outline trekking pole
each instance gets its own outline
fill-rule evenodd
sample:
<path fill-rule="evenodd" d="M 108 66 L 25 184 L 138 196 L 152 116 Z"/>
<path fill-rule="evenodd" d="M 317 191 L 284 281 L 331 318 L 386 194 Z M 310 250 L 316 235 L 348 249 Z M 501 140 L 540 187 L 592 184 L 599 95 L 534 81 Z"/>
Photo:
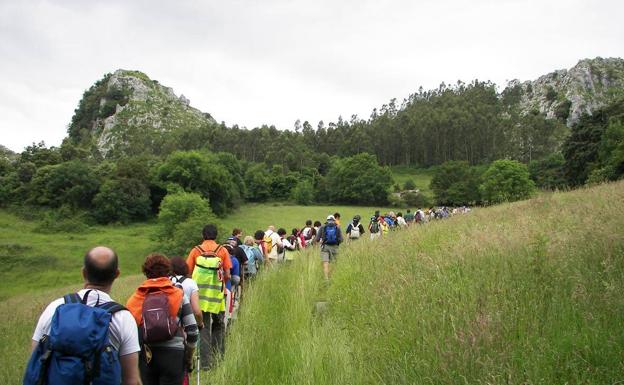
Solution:
<path fill-rule="evenodd" d="M 201 338 L 199 342 L 197 345 L 196 353 L 197 355 L 197 363 L 196 367 L 197 375 L 197 385 L 200 385 L 200 373 L 201 369 L 200 364 L 201 364 L 200 359 L 200 354 Z"/>

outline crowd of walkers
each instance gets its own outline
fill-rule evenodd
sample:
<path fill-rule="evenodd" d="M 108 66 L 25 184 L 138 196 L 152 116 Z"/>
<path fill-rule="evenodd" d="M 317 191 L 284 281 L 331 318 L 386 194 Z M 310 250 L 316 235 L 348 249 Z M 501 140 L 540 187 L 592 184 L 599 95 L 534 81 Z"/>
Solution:
<path fill-rule="evenodd" d="M 142 266 L 145 279 L 123 306 L 113 301 L 109 294 L 115 280 L 119 275 L 118 255 L 110 248 L 99 246 L 88 251 L 84 257 L 82 272 L 85 284 L 83 289 L 53 301 L 41 314 L 32 338 L 32 353 L 23 381 L 24 385 L 65 384 L 181 385 L 190 383 L 189 374 L 196 370 L 199 384 L 201 371 L 212 369 L 224 354 L 224 340 L 247 285 L 261 271 L 293 262 L 297 250 L 318 246 L 325 279 L 330 278 L 330 264 L 336 260 L 340 244 L 364 238 L 367 231 L 371 240 L 383 237 L 391 231 L 471 211 L 466 207 L 450 209 L 443 207 L 395 213 L 391 211 L 382 215 L 378 210 L 366 224 L 359 215 L 354 216 L 342 231 L 339 212 L 328 216 L 324 222 L 307 220 L 303 228 L 286 229 L 269 226 L 266 231 L 258 230 L 251 236 L 244 236 L 241 229 L 235 228 L 224 243 L 219 243 L 217 225 L 209 224 L 202 229 L 202 244 L 193 246 L 186 258 L 179 256 L 168 257 L 155 253 L 148 255 Z"/>

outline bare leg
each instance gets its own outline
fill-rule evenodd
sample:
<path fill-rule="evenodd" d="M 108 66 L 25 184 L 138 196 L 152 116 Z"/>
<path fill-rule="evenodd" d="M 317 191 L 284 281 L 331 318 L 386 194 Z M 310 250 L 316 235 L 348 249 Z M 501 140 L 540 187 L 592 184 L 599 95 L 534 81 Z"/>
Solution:
<path fill-rule="evenodd" d="M 330 270 L 329 266 L 329 262 L 325 262 L 324 260 L 323 265 L 323 269 L 326 281 L 327 280 L 329 279 L 329 270 Z"/>

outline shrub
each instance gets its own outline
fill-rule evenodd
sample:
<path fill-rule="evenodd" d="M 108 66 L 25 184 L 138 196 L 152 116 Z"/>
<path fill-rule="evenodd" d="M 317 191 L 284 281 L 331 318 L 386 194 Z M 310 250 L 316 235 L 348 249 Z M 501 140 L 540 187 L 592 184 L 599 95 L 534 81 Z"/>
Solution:
<path fill-rule="evenodd" d="M 141 181 L 134 179 L 114 179 L 106 181 L 102 186 L 100 190 L 93 200 L 94 209 L 93 213 L 96 220 L 101 223 L 120 222 L 125 223 L 134 220 L 145 219 L 149 214 L 151 210 L 150 191 Z"/>
<path fill-rule="evenodd" d="M 210 223 L 217 223 L 217 219 L 211 210 L 208 201 L 202 198 L 199 194 L 183 192 L 168 194 L 162 201 L 158 218 L 159 225 L 157 237 L 166 252 L 178 251 L 182 249 L 193 246 L 188 244 L 189 237 L 195 237 L 198 232 L 201 236 L 201 231 L 204 225 Z"/>
<path fill-rule="evenodd" d="M 304 180 L 299 181 L 293 190 L 292 189 L 291 195 L 292 199 L 298 204 L 303 205 L 308 205 L 312 203 L 314 196 L 314 189 L 311 182 L 306 179 L 302 179 Z"/>
<path fill-rule="evenodd" d="M 238 191 L 226 168 L 219 164 L 217 159 L 213 154 L 194 151 L 189 152 L 174 152 L 167 159 L 158 169 L 158 177 L 161 182 L 166 183 L 175 183 L 181 186 L 186 192 L 194 192 L 200 194 L 205 198 L 209 200 L 212 211 L 218 215 L 222 215 L 235 206 L 236 201 L 234 191 Z"/>
<path fill-rule="evenodd" d="M 335 203 L 358 204 L 383 204 L 387 202 L 389 189 L 392 185 L 392 177 L 389 169 L 379 165 L 375 156 L 363 153 L 354 156 L 335 160 L 327 175 L 327 185 L 328 191 L 331 201 Z"/>
<path fill-rule="evenodd" d="M 46 211 L 43 217 L 43 219 L 34 230 L 35 232 L 52 234 L 55 233 L 82 233 L 90 229 L 86 223 L 84 214 L 75 211 L 72 207 L 65 205 L 58 209 Z"/>
<path fill-rule="evenodd" d="M 528 168 L 531 178 L 535 183 L 537 187 L 545 189 L 560 189 L 566 187 L 567 183 L 564 172 L 564 165 L 565 161 L 561 153 L 556 153 L 546 158 L 530 162 Z"/>
<path fill-rule="evenodd" d="M 403 185 L 404 190 L 414 190 L 416 189 L 416 185 L 414 181 L 410 179 L 409 178 L 406 182 L 405 180 L 404 187 Z"/>
<path fill-rule="evenodd" d="M 428 197 L 421 193 L 408 193 L 402 196 L 405 202 L 407 207 L 415 207 L 419 208 L 428 207 L 431 205 L 431 201 Z"/>
<path fill-rule="evenodd" d="M 92 199 L 99 189 L 99 180 L 94 172 L 88 165 L 83 162 L 77 161 L 70 161 L 55 165 L 51 165 L 40 167 L 37 171 L 28 187 L 31 203 L 52 207 L 59 207 L 62 205 L 69 205 L 73 207 L 77 207 L 88 208 L 91 204 Z"/>
<path fill-rule="evenodd" d="M 468 204 L 473 204 L 480 200 L 479 187 L 479 176 L 476 168 L 471 166 L 465 161 L 448 161 L 436 168 L 433 177 L 431 181 L 430 186 L 434 193 L 435 199 L 438 204 L 445 205 L 456 206 Z"/>
<path fill-rule="evenodd" d="M 493 162 L 483 176 L 483 182 L 481 186 L 481 190 L 484 200 L 490 203 L 498 203 L 508 201 L 514 201 L 529 198 L 533 193 L 535 189 L 535 185 L 530 178 L 526 165 L 513 160 L 498 160 Z"/>

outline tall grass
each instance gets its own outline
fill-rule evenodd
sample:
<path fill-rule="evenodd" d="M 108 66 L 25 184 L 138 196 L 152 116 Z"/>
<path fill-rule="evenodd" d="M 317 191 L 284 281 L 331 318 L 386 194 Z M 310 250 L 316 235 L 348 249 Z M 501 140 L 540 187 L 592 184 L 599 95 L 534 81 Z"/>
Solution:
<path fill-rule="evenodd" d="M 246 299 L 237 324 L 231 329 L 225 360 L 206 383 L 303 384 L 502 384 L 615 384 L 624 379 L 624 243 L 624 182 L 579 191 L 541 195 L 536 199 L 477 210 L 470 214 L 397 233 L 377 242 L 361 241 L 343 249 L 329 288 L 323 287 L 318 256 L 315 252 L 303 254 L 294 265 L 262 276 Z M 318 299 L 329 301 L 327 313 L 317 316 L 312 309 Z"/>

